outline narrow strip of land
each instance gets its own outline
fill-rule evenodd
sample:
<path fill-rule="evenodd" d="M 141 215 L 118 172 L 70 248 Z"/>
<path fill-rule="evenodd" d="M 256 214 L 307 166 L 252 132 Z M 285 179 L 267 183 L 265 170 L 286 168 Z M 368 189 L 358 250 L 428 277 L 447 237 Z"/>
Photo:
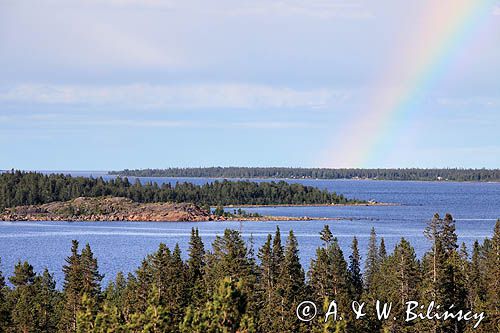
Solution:
<path fill-rule="evenodd" d="M 124 197 L 102 197 L 96 198 L 81 197 L 63 202 L 52 202 L 47 204 L 19 206 L 5 209 L 0 215 L 0 221 L 124 221 L 147 222 L 208 221 L 268 221 L 325 220 L 330 218 L 273 216 L 264 216 L 254 213 L 248 213 L 240 209 L 233 214 L 219 207 L 214 212 L 210 210 L 191 203 L 138 203 Z"/>
<path fill-rule="evenodd" d="M 474 169 L 452 168 L 435 168 L 431 169 L 417 168 L 374 168 L 370 169 L 342 168 L 337 169 L 331 168 L 301 168 L 279 167 L 200 167 L 198 168 L 178 168 L 156 169 L 127 169 L 119 171 L 110 171 L 109 174 L 127 177 L 194 177 L 217 178 L 234 178 L 245 179 L 250 178 L 273 179 L 362 179 L 385 180 L 420 181 L 453 181 L 496 182 L 500 181 L 500 169 Z"/>

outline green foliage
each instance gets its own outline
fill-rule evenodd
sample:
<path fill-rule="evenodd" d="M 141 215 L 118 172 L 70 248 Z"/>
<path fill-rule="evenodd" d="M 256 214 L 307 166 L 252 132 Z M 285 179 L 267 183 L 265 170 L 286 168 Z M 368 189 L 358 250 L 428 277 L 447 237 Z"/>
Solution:
<path fill-rule="evenodd" d="M 500 272 L 500 221 L 497 221 L 492 238 L 473 245 L 471 256 L 464 245 L 458 249 L 453 217 L 447 214 L 443 220 L 436 214 L 425 232 L 431 243 L 431 248 L 419 262 L 411 244 L 403 237 L 391 253 L 386 253 L 383 242 L 378 243 L 375 231 L 371 232 L 365 269 L 362 275 L 357 238 L 353 239 L 350 256 L 347 262 L 337 240 L 328 226 L 320 233 L 321 245 L 311 263 L 307 281 L 299 259 L 298 241 L 291 230 L 284 247 L 281 242 L 281 232 L 277 226 L 275 235 L 268 235 L 255 260 L 251 244 L 247 245 L 238 231 L 227 230 L 212 243 L 211 251 L 206 252 L 197 228 L 192 230 L 187 260 L 183 261 L 178 245 L 172 250 L 161 243 L 156 252 L 146 257 L 138 269 L 126 277 L 120 272 L 102 293 L 97 261 L 87 244 L 80 253 L 78 241 L 73 241 L 70 255 L 63 268 L 65 278 L 62 292 L 57 291 L 53 276 L 46 270 L 38 275 L 27 261 L 17 263 L 9 280 L 12 287 L 8 287 L 0 270 L 0 332 L 90 332 L 94 333 L 185 332 L 415 332 L 496 332 L 499 326 Z M 404 304 L 411 299 L 425 305 L 433 301 L 445 308 L 454 303 L 456 309 L 486 313 L 486 318 L 476 330 L 472 328 L 471 322 L 427 320 L 406 323 L 402 320 L 379 320 L 375 318 L 375 300 L 393 303 L 391 315 L 404 319 Z M 314 322 L 306 323 L 299 321 L 295 313 L 296 305 L 305 300 L 313 300 L 318 307 L 319 313 Z M 355 321 L 349 310 L 352 299 L 366 302 L 367 317 Z M 342 321 L 324 320 L 324 314 L 333 299 L 337 302 Z"/>
<path fill-rule="evenodd" d="M 247 297 L 244 291 L 244 284 L 242 280 L 235 280 L 227 276 L 221 281 L 216 289 L 212 299 L 200 310 L 196 310 L 192 308 L 189 309 L 180 327 L 180 332 L 192 333 L 190 332 L 205 333 L 231 332 L 248 333 L 255 332 L 253 317 L 249 316 L 247 312 L 248 306 Z"/>
<path fill-rule="evenodd" d="M 198 305 L 204 302 L 206 298 L 203 278 L 205 265 L 205 252 L 204 245 L 197 228 L 192 228 L 188 251 L 189 253 L 189 257 L 187 261 L 187 280 L 188 284 L 187 286 L 190 300 L 193 305 Z"/>
<path fill-rule="evenodd" d="M 1 269 L 1 258 L 0 260 L 0 332 L 6 332 L 10 324 L 10 314 L 11 310 L 8 301 L 9 294 L 10 290 L 6 287 L 5 280 L 3 273 Z"/>
<path fill-rule="evenodd" d="M 304 300 L 305 291 L 305 276 L 304 271 L 300 263 L 298 244 L 297 239 L 291 229 L 286 242 L 283 260 L 279 272 L 280 272 L 276 286 L 280 299 L 279 316 L 276 320 L 281 321 L 278 332 L 292 332 L 300 330 L 304 325 L 297 318 L 295 312 L 297 305 Z"/>
<path fill-rule="evenodd" d="M 366 268 L 365 277 L 365 286 L 368 291 L 371 289 L 374 278 L 379 269 L 380 264 L 379 251 L 377 244 L 376 232 L 374 228 L 372 227 L 370 235 L 367 256 L 365 263 Z"/>
<path fill-rule="evenodd" d="M 62 266 L 65 276 L 63 291 L 62 311 L 58 329 L 63 332 L 76 332 L 79 312 L 82 310 L 82 300 L 85 294 L 86 303 L 84 312 L 88 320 L 89 315 L 95 316 L 98 310 L 98 306 L 101 296 L 101 288 L 100 284 L 103 277 L 99 274 L 97 260 L 94 256 L 88 243 L 85 247 L 79 254 L 78 250 L 79 242 L 73 239 L 71 251 L 71 255 L 66 260 L 66 265 Z"/>
<path fill-rule="evenodd" d="M 324 242 L 324 246 L 317 249 L 316 254 L 316 258 L 312 260 L 309 272 L 309 285 L 317 300 L 321 300 L 325 302 L 329 300 L 335 300 L 339 307 L 339 316 L 343 317 L 345 321 L 349 321 L 349 325 L 353 324 L 350 317 L 350 303 L 353 299 L 351 283 L 351 275 L 348 269 L 348 266 L 338 242 L 337 238 L 333 236 L 328 226 L 326 224 L 320 234 L 321 238 Z M 361 279 L 360 271 L 358 278 Z"/>
<path fill-rule="evenodd" d="M 358 242 L 357 238 L 354 236 L 351 247 L 352 253 L 349 257 L 349 275 L 351 291 L 351 295 L 353 298 L 353 300 L 359 300 L 361 296 L 363 289 L 363 282 L 361 270 L 361 257 L 359 253 Z"/>
<path fill-rule="evenodd" d="M 141 203 L 160 202 L 192 202 L 203 206 L 208 205 L 217 205 L 216 214 L 224 215 L 222 205 L 260 205 L 283 204 L 331 204 L 357 202 L 362 201 L 349 200 L 343 196 L 313 187 L 299 184 L 291 184 L 284 181 L 274 182 L 230 181 L 226 180 L 209 183 L 200 186 L 189 183 L 178 183 L 173 186 L 169 183 L 165 183 L 160 186 L 156 183 L 141 184 L 138 180 L 132 185 L 127 178 L 118 178 L 105 181 L 101 178 L 72 177 L 68 175 L 58 174 L 45 175 L 40 173 L 13 171 L 0 174 L 0 211 L 7 207 L 41 204 L 56 201 L 66 201 L 80 197 L 93 197 L 108 196 L 125 197 Z M 80 214 L 85 212 L 68 211 L 64 214 Z"/>

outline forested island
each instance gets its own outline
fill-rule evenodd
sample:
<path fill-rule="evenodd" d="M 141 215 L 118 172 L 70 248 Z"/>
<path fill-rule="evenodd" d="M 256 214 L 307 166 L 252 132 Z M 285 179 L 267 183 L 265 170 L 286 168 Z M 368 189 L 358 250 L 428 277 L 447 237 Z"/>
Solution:
<path fill-rule="evenodd" d="M 327 218 L 297 217 L 275 216 L 264 216 L 257 213 L 249 213 L 240 208 L 231 209 L 218 206 L 213 210 L 209 207 L 201 207 L 192 203 L 137 203 L 130 199 L 121 197 L 109 197 L 80 197 L 67 201 L 56 201 L 44 204 L 9 207 L 0 212 L 0 221 L 107 221 L 166 222 L 177 222 L 188 221 L 192 222 L 211 221 L 226 221 L 230 220 L 243 221 L 290 221 L 319 220 Z"/>
<path fill-rule="evenodd" d="M 0 174 L 0 212 L 6 208 L 20 206 L 45 204 L 58 201 L 63 202 L 82 197 L 103 197 L 107 196 L 128 198 L 138 203 L 193 203 L 200 206 L 257 205 L 277 205 L 362 204 L 366 201 L 345 198 L 342 194 L 338 194 L 312 187 L 299 184 L 290 184 L 284 181 L 272 182 L 230 181 L 226 180 L 198 185 L 190 183 L 178 183 L 174 185 L 167 183 L 160 185 L 150 182 L 143 184 L 137 179 L 133 184 L 126 178 L 120 177 L 106 181 L 101 178 L 73 177 L 69 175 L 57 174 L 44 174 L 33 172 L 12 171 Z"/>
<path fill-rule="evenodd" d="M 343 169 L 321 168 L 301 168 L 279 167 L 202 167 L 198 168 L 177 168 L 155 169 L 139 169 L 131 170 L 127 169 L 120 171 L 109 171 L 111 175 L 142 177 L 200 177 L 223 178 L 263 178 L 286 179 L 370 179 L 387 180 L 440 181 L 467 181 L 496 182 L 500 181 L 500 169 L 465 169 L 455 168 L 433 169 L 408 168 L 386 169 L 363 169 L 349 168 Z"/>
<path fill-rule="evenodd" d="M 414 247 L 403 237 L 391 252 L 387 252 L 383 238 L 379 239 L 372 228 L 366 258 L 361 258 L 356 237 L 353 238 L 349 255 L 345 255 L 329 226 L 325 225 L 319 236 L 321 243 L 306 273 L 301 265 L 297 238 L 291 230 L 283 243 L 279 227 L 259 249 L 254 249 L 252 239 L 246 242 L 238 231 L 226 230 L 214 240 L 208 251 L 197 229 L 192 229 L 186 261 L 178 245 L 172 248 L 160 243 L 157 251 L 147 256 L 134 273 L 119 273 L 108 286 L 103 286 L 97 259 L 88 243 L 80 250 L 78 241 L 74 241 L 63 268 L 64 284 L 57 287 L 52 274 L 46 269 L 38 274 L 28 262 L 19 261 L 7 283 L 0 269 L 0 332 L 90 333 L 113 332 L 148 333 L 173 332 L 191 333 L 220 332 L 242 333 L 261 332 L 283 333 L 298 332 L 416 332 L 481 332 L 485 333 L 498 332 L 500 321 L 500 220 L 496 222 L 492 238 L 474 242 L 472 250 L 458 244 L 454 219 L 448 214 L 443 218 L 436 214 L 429 222 L 424 233 L 429 241 L 429 251 L 421 258 L 416 257 Z M 431 310 L 431 314 L 442 313 L 453 305 L 451 312 L 484 312 L 484 318 L 467 321 L 454 319 L 430 319 L 405 321 L 405 304 L 410 300 L 426 306 L 432 302 L 441 307 Z M 315 302 L 319 312 L 314 320 L 307 322 L 299 320 L 296 314 L 297 305 L 306 300 Z M 376 318 L 375 301 L 392 302 L 390 317 L 384 320 Z M 350 305 L 352 301 L 365 302 L 364 316 L 356 320 Z M 332 299 L 338 303 L 338 321 L 331 316 L 325 321 L 324 316 Z"/>

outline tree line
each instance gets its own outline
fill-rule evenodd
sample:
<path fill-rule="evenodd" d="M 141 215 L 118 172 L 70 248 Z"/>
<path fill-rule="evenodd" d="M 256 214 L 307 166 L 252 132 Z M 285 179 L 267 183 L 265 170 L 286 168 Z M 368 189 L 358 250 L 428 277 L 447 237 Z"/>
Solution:
<path fill-rule="evenodd" d="M 187 260 L 183 260 L 178 244 L 172 249 L 161 243 L 157 251 L 146 257 L 134 273 L 120 274 L 103 289 L 97 260 L 88 244 L 80 251 L 78 242 L 74 240 L 63 270 L 65 276 L 62 291 L 56 289 L 52 275 L 46 270 L 38 275 L 28 262 L 19 262 L 8 279 L 12 287 L 7 286 L 0 272 L 0 332 L 245 332 L 498 332 L 500 321 L 500 219 L 495 226 L 493 236 L 480 243 L 476 241 L 471 249 L 458 245 L 454 219 L 448 214 L 443 218 L 436 214 L 424 230 L 432 248 L 420 259 L 416 257 L 414 247 L 403 237 L 391 253 L 387 252 L 383 238 L 379 239 L 372 228 L 366 258 L 360 258 L 357 238 L 353 238 L 349 257 L 345 256 L 336 238 L 326 224 L 320 234 L 321 243 L 306 273 L 300 263 L 298 242 L 292 230 L 284 243 L 278 226 L 274 235 L 269 234 L 264 244 L 255 252 L 252 240 L 245 242 L 238 231 L 228 230 L 214 240 L 210 251 L 206 250 L 197 229 L 192 229 Z M 445 309 L 454 304 L 456 309 L 484 311 L 487 316 L 476 330 L 468 322 L 452 320 L 424 320 L 416 321 L 392 320 L 392 316 L 403 318 L 401 305 L 410 300 L 416 300 L 424 304 L 434 301 Z M 304 300 L 314 300 L 323 315 L 330 300 L 338 303 L 339 315 L 344 320 L 325 321 L 321 318 L 308 322 L 299 321 L 295 312 L 297 305 Z M 394 303 L 390 320 L 378 320 L 373 309 L 375 300 Z M 348 305 L 353 300 L 367 303 L 366 317 L 355 321 Z"/>
<path fill-rule="evenodd" d="M 109 174 L 123 176 L 148 177 L 202 177 L 225 178 L 256 178 L 323 179 L 351 179 L 362 178 L 386 180 L 399 180 L 430 181 L 439 180 L 462 181 L 500 181 L 500 169 L 466 169 L 454 168 L 432 169 L 410 168 L 385 169 L 381 168 L 373 169 L 367 169 L 345 168 L 341 169 L 323 168 L 301 168 L 279 167 L 200 167 L 198 168 L 178 168 L 156 169 L 137 169 L 133 170 L 127 169 L 120 171 L 110 171 Z"/>
<path fill-rule="evenodd" d="M 141 203 L 158 202 L 189 202 L 202 205 L 262 205 L 285 204 L 332 204 L 362 202 L 345 198 L 343 195 L 300 184 L 290 184 L 284 181 L 272 182 L 230 181 L 226 180 L 197 185 L 185 182 L 174 184 L 166 183 L 159 185 L 155 182 L 148 182 L 143 184 L 137 179 L 133 184 L 126 177 L 113 179 L 106 181 L 101 178 L 73 177 L 69 175 L 57 174 L 44 174 L 33 172 L 12 171 L 0 174 L 0 209 L 22 205 L 28 205 L 41 204 L 56 201 L 65 201 L 80 197 L 89 197 L 112 196 L 125 197 Z"/>

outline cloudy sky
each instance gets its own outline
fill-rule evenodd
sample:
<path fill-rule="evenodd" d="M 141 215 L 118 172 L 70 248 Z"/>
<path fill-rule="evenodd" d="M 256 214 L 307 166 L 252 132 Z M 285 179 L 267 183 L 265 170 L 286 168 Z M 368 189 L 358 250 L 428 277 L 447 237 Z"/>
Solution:
<path fill-rule="evenodd" d="M 213 0 L 88 0 L 84 1 L 42 0 L 0 0 L 0 169 L 94 170 L 180 166 L 221 166 L 424 167 L 500 167 L 500 2 L 487 0 L 379 0 Z"/>

